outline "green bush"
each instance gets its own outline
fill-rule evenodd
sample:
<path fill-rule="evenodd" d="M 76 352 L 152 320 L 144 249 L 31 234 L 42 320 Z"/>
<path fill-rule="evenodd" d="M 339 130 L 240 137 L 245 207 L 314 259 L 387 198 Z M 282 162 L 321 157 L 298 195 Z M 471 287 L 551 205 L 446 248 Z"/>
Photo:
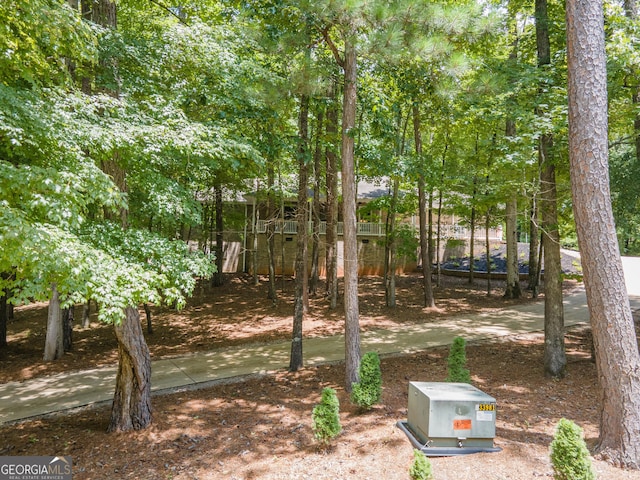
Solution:
<path fill-rule="evenodd" d="M 431 464 L 429 460 L 420 450 L 414 449 L 414 461 L 409 471 L 410 478 L 413 480 L 429 480 L 433 479 L 432 468 Z"/>
<path fill-rule="evenodd" d="M 563 418 L 559 421 L 554 438 L 550 446 L 550 450 L 551 462 L 553 467 L 555 480 L 593 480 L 597 477 L 594 472 L 588 450 L 584 441 L 582 429 L 572 421 Z"/>
<path fill-rule="evenodd" d="M 312 415 L 312 427 L 316 438 L 323 443 L 328 443 L 342 431 L 339 414 L 339 401 L 335 390 L 327 387 L 323 389 L 320 403 L 313 408 Z"/>
<path fill-rule="evenodd" d="M 448 375 L 445 381 L 450 382 L 471 383 L 471 379 L 469 370 L 465 368 L 466 364 L 466 341 L 461 337 L 456 337 L 454 340 L 449 353 L 448 360 Z"/>
<path fill-rule="evenodd" d="M 372 406 L 380 401 L 382 392 L 382 380 L 379 355 L 375 352 L 368 352 L 362 358 L 359 371 L 360 382 L 352 384 L 351 401 L 362 409 L 369 410 Z"/>

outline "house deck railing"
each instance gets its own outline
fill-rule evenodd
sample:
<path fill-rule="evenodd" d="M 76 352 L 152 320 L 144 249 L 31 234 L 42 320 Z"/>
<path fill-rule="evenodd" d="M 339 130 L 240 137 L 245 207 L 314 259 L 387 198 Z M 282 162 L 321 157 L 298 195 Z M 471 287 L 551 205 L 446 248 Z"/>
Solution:
<path fill-rule="evenodd" d="M 470 229 L 459 225 L 441 225 L 441 237 L 446 238 L 461 239 L 470 238 Z M 366 236 L 385 236 L 385 224 L 377 223 L 359 222 L 357 225 L 357 235 Z M 298 222 L 293 220 L 277 220 L 273 222 L 275 234 L 297 234 L 298 228 Z M 268 220 L 258 220 L 256 228 L 258 234 L 262 234 L 266 233 Z M 502 231 L 499 229 L 490 229 L 489 236 L 491 240 L 502 240 Z M 476 229 L 475 234 L 477 239 L 485 239 L 485 229 Z M 326 222 L 320 222 L 320 235 L 326 235 Z M 343 234 L 343 222 L 338 222 L 337 228 L 339 236 Z M 311 233 L 313 229 L 313 223 L 309 221 L 308 230 Z"/>

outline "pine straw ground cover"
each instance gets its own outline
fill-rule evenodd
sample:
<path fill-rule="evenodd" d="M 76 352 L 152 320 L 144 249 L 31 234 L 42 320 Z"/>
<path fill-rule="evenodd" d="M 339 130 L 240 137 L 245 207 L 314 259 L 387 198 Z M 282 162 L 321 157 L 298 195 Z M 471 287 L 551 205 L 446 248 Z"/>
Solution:
<path fill-rule="evenodd" d="M 0 427 L 0 455 L 72 455 L 75 479 L 406 479 L 413 459 L 411 443 L 396 426 L 397 420 L 406 420 L 408 381 L 442 381 L 446 376 L 447 347 L 410 355 L 382 358 L 383 388 L 382 403 L 363 415 L 351 404 L 343 388 L 344 369 L 341 364 L 302 369 L 296 373 L 281 372 L 189 390 L 176 391 L 154 396 L 154 422 L 150 428 L 142 432 L 106 434 L 110 406 L 102 405 Z M 552 478 L 548 449 L 559 418 L 568 417 L 584 428 L 588 446 L 593 447 L 598 435 L 596 366 L 590 360 L 590 329 L 582 327 L 567 332 L 568 374 L 564 380 L 548 380 L 542 373 L 543 336 L 536 333 L 494 342 L 467 345 L 467 365 L 471 372 L 473 384 L 498 400 L 496 445 L 502 448 L 502 452 L 431 459 L 436 479 L 523 479 Z M 251 324 L 228 331 L 257 331 L 257 338 L 276 337 L 279 328 L 288 334 L 291 315 L 277 316 L 283 302 L 270 310 L 250 288 L 242 305 L 224 297 L 238 291 L 236 284 L 206 301 L 220 304 L 219 309 L 201 301 L 183 312 L 156 312 L 156 330 L 149 338 L 156 356 L 162 349 L 153 346 L 178 323 L 185 332 L 183 341 L 166 342 L 168 353 L 187 349 L 189 333 L 197 334 L 196 319 L 200 310 L 203 320 L 202 331 L 215 331 L 213 318 L 219 314 L 218 331 L 225 331 L 224 317 L 236 306 L 237 314 L 249 317 Z M 404 304 L 396 311 L 379 306 L 378 284 L 362 287 L 363 324 L 410 322 L 411 314 L 437 322 L 438 315 L 450 314 L 441 306 L 439 311 L 425 311 L 408 292 L 417 290 L 411 279 L 403 279 Z M 343 431 L 327 449 L 315 441 L 311 427 L 311 410 L 320 398 L 323 386 L 336 388 L 340 402 Z M 35 356 L 28 362 L 28 339 L 39 338 L 34 334 L 25 334 L 19 311 L 8 338 L 17 354 L 10 358 L 11 349 L 1 357 L 3 375 L 9 378 L 47 374 L 47 367 L 39 366 Z M 488 302 L 479 284 L 476 293 L 456 294 L 461 284 L 450 284 L 452 302 L 461 308 L 496 308 L 504 302 L 497 291 Z M 79 340 L 84 345 L 65 359 L 66 365 L 76 365 L 88 351 L 110 359 L 112 354 L 96 329 L 95 335 Z M 594 461 L 600 479 L 640 479 L 640 472 L 621 471 L 602 460 Z M 313 317 L 309 324 L 324 325 L 332 321 Z M 256 317 L 271 311 L 270 316 L 256 323 Z M 449 304 L 441 296 L 440 305 Z"/>

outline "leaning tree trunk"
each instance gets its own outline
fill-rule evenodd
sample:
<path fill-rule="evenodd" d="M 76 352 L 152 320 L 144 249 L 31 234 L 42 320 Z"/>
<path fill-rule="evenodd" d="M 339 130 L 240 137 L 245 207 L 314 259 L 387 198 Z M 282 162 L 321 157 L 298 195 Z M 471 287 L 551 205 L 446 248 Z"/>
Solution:
<path fill-rule="evenodd" d="M 427 210 L 427 198 L 425 176 L 420 172 L 418 179 L 419 209 L 419 228 L 420 242 L 421 260 L 423 272 L 423 305 L 429 308 L 435 306 L 432 282 L 431 233 L 431 222 L 427 222 L 428 213 Z M 414 141 L 415 145 L 416 155 L 420 158 L 422 154 L 422 146 L 421 123 L 420 109 L 416 101 L 414 103 L 413 112 Z M 432 210 L 429 209 L 429 216 Z"/>
<path fill-rule="evenodd" d="M 64 351 L 63 337 L 62 312 L 60 305 L 59 293 L 55 284 L 52 287 L 52 293 L 48 309 L 47 326 L 43 359 L 45 361 L 51 361 L 59 359 L 63 355 Z"/>
<path fill-rule="evenodd" d="M 143 334 L 138 309 L 133 307 L 126 307 L 125 316 L 121 322 L 115 324 L 115 332 L 118 343 L 118 351 L 119 363 L 116 381 L 116 386 L 108 431 L 121 431 L 140 430 L 146 428 L 151 422 L 151 364 L 150 353 Z"/>
<path fill-rule="evenodd" d="M 345 44 L 343 113 L 342 126 L 342 174 L 344 238 L 344 282 L 345 330 L 345 390 L 350 393 L 353 383 L 359 382 L 360 350 L 360 339 L 358 289 L 358 261 L 356 211 L 356 190 L 353 130 L 355 126 L 357 90 L 356 86 L 357 78 L 357 62 L 355 40 L 347 37 Z"/>
<path fill-rule="evenodd" d="M 295 264 L 295 285 L 294 308 L 292 337 L 289 370 L 296 371 L 303 366 L 303 348 L 302 339 L 305 310 L 305 296 L 307 288 L 307 201 L 308 175 L 307 156 L 309 99 L 308 95 L 303 95 L 301 99 L 299 123 L 299 139 L 298 162 L 299 171 L 297 211 L 296 215 L 297 225 L 297 246 Z"/>
<path fill-rule="evenodd" d="M 553 139 L 552 134 L 544 133 L 539 140 L 538 148 L 540 169 L 540 182 L 541 190 L 540 194 L 542 229 L 542 239 L 544 255 L 545 327 L 545 343 L 543 364 L 545 375 L 552 377 L 564 377 L 566 366 L 566 358 L 564 342 L 564 309 L 563 305 L 560 238 L 558 227 L 556 178 L 554 161 L 552 157 Z M 548 29 L 547 0 L 536 0 L 535 5 L 536 33 L 538 64 L 539 68 L 550 64 L 550 46 Z M 538 107 L 536 114 L 543 115 Z"/>
<path fill-rule="evenodd" d="M 632 314 L 626 289 L 610 198 L 608 162 L 607 82 L 603 9 L 600 1 L 566 0 L 568 77 L 569 151 L 573 204 L 594 342 L 598 376 L 601 389 L 600 418 L 600 436 L 595 450 L 614 463 L 631 468 L 640 469 L 640 359 Z"/>

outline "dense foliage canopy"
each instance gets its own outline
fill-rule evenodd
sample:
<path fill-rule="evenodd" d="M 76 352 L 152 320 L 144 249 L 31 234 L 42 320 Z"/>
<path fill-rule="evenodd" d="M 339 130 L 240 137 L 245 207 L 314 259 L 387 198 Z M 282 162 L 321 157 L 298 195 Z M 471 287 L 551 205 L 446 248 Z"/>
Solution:
<path fill-rule="evenodd" d="M 535 29 L 530 2 L 422 2 L 378 4 L 364 8 L 363 2 L 214 1 L 182 2 L 181 7 L 164 8 L 160 2 L 119 0 L 117 30 L 90 22 L 81 2 L 54 0 L 8 0 L 0 4 L 0 269 L 3 284 L 13 302 L 48 298 L 54 284 L 67 303 L 92 298 L 104 305 L 103 318 L 117 319 L 124 304 L 165 301 L 180 303 L 193 287 L 192 277 L 211 274 L 211 259 L 185 248 L 183 229 L 202 226 L 202 201 L 216 185 L 230 191 L 247 191 L 266 181 L 267 170 L 276 164 L 279 175 L 275 193 L 286 194 L 286 179 L 294 167 L 299 144 L 295 135 L 300 95 L 311 96 L 312 135 L 321 144 L 335 149 L 335 142 L 316 121 L 333 101 L 330 88 L 337 71 L 332 56 L 343 48 L 345 28 L 357 33 L 360 57 L 358 120 L 354 132 L 358 177 L 391 185 L 397 180 L 402 202 L 383 201 L 378 207 L 405 215 L 415 209 L 417 178 L 425 178 L 429 192 L 441 194 L 443 204 L 467 221 L 491 215 L 490 223 L 502 222 L 502 202 L 516 190 L 523 213 L 539 189 L 536 147 L 541 134 L 553 133 L 559 183 L 561 234 L 567 245 L 575 242 L 567 175 L 566 114 L 566 72 L 563 3 L 549 1 L 550 32 L 554 55 L 548 68 L 536 68 Z M 636 179 L 640 165 L 637 142 L 638 101 L 632 92 L 639 67 L 637 19 L 626 15 L 620 2 L 606 2 L 610 75 L 612 187 L 621 245 L 625 251 L 639 251 L 640 213 Z M 416 153 L 408 122 L 414 106 L 423 112 L 423 151 Z M 114 160 L 127 176 L 124 185 L 104 166 Z M 505 120 L 515 121 L 517 135 L 505 134 Z M 126 210 L 126 229 L 112 220 Z M 526 214 L 519 217 L 522 232 L 528 231 Z"/>

